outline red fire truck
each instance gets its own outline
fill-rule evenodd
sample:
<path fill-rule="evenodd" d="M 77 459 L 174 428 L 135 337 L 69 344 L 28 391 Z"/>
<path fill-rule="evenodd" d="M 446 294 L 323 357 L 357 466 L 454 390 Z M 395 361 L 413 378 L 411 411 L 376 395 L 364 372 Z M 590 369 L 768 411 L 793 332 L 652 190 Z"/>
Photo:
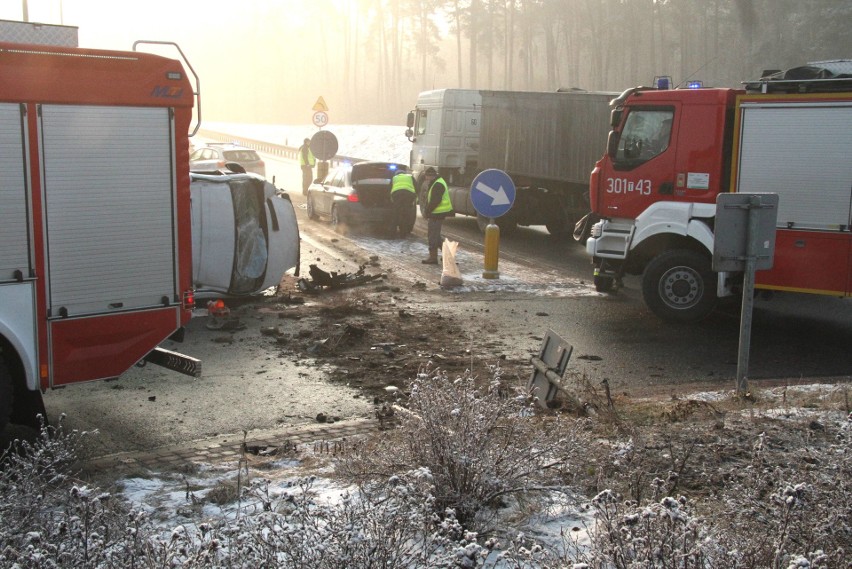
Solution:
<path fill-rule="evenodd" d="M 40 390 L 85 381 L 117 377 L 143 358 L 158 359 L 192 374 L 198 371 L 192 359 L 156 349 L 161 341 L 180 334 L 190 318 L 193 301 L 190 185 L 188 137 L 195 94 L 180 62 L 151 54 L 84 49 L 75 47 L 0 43 L 0 294 L 0 430 L 10 420 L 33 425 L 35 413 L 44 411 Z"/>
<path fill-rule="evenodd" d="M 742 90 L 710 88 L 664 90 L 631 88 L 614 100 L 606 154 L 596 164 L 590 179 L 591 210 L 600 220 L 593 226 L 585 247 L 595 263 L 595 287 L 602 292 L 618 287 L 624 274 L 641 275 L 644 303 L 660 318 L 676 321 L 696 321 L 711 312 L 718 297 L 735 293 L 743 275 L 712 272 L 716 196 L 722 192 L 773 192 L 779 194 L 779 203 L 774 268 L 757 273 L 756 288 L 849 297 L 852 292 L 852 61 L 840 60 L 816 63 L 767 76 Z"/>

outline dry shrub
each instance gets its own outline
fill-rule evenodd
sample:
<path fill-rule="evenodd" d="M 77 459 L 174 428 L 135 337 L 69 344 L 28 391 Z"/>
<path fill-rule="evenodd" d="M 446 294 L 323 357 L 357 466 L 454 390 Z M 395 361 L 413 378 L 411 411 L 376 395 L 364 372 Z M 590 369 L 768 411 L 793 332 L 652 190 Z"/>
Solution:
<path fill-rule="evenodd" d="M 348 456 L 339 466 L 339 473 L 362 483 L 418 468 L 426 468 L 435 479 L 436 509 L 453 508 L 462 524 L 477 530 L 491 529 L 492 515 L 501 506 L 546 496 L 555 491 L 568 491 L 568 484 L 582 467 L 583 456 L 590 443 L 586 423 L 582 420 L 565 418 L 558 415 L 538 416 L 526 394 L 508 392 L 502 384 L 500 367 L 491 367 L 491 377 L 479 384 L 469 372 L 452 380 L 442 370 L 422 371 L 410 386 L 406 412 L 401 412 L 399 428 L 380 434 Z"/>

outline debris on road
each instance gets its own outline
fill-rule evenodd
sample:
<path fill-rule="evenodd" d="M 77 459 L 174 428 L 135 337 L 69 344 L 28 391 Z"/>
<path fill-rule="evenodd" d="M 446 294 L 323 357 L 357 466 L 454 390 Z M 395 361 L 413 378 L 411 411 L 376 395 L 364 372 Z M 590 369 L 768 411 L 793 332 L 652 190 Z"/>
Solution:
<path fill-rule="evenodd" d="M 356 272 L 352 273 L 348 273 L 326 272 L 314 264 L 309 265 L 309 272 L 311 280 L 300 278 L 297 283 L 299 290 L 306 293 L 314 293 L 326 289 L 336 289 L 362 285 L 384 277 L 383 273 L 373 275 L 365 273 L 366 264 L 362 264 Z"/>

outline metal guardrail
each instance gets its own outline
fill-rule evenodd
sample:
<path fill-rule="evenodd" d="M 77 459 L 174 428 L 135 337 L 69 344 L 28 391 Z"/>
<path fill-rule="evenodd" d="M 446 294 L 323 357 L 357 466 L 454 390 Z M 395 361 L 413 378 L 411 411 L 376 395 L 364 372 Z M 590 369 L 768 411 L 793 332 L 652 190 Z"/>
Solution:
<path fill-rule="evenodd" d="M 199 136 L 221 142 L 230 142 L 267 154 L 294 161 L 298 161 L 298 147 L 286 146 L 258 140 L 209 130 L 201 128 L 198 132 Z M 365 161 L 364 159 L 340 155 L 336 155 L 329 161 L 331 167 L 336 167 L 343 163 L 353 163 Z"/>

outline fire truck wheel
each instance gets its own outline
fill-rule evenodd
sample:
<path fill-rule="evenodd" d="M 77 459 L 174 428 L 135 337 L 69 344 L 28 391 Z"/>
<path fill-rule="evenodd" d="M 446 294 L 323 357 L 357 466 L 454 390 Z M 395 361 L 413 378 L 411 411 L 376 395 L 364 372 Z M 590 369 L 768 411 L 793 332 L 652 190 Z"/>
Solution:
<path fill-rule="evenodd" d="M 695 322 L 707 316 L 714 308 L 716 301 L 716 291 L 714 273 L 712 272 L 710 258 L 706 255 L 690 250 L 671 250 L 660 254 L 649 262 L 643 274 L 642 285 L 644 301 L 651 311 L 664 320 L 683 322 Z"/>
<path fill-rule="evenodd" d="M 0 355 L 0 432 L 2 432 L 9 421 L 12 409 L 14 390 L 12 383 L 12 375 L 1 352 Z"/>

